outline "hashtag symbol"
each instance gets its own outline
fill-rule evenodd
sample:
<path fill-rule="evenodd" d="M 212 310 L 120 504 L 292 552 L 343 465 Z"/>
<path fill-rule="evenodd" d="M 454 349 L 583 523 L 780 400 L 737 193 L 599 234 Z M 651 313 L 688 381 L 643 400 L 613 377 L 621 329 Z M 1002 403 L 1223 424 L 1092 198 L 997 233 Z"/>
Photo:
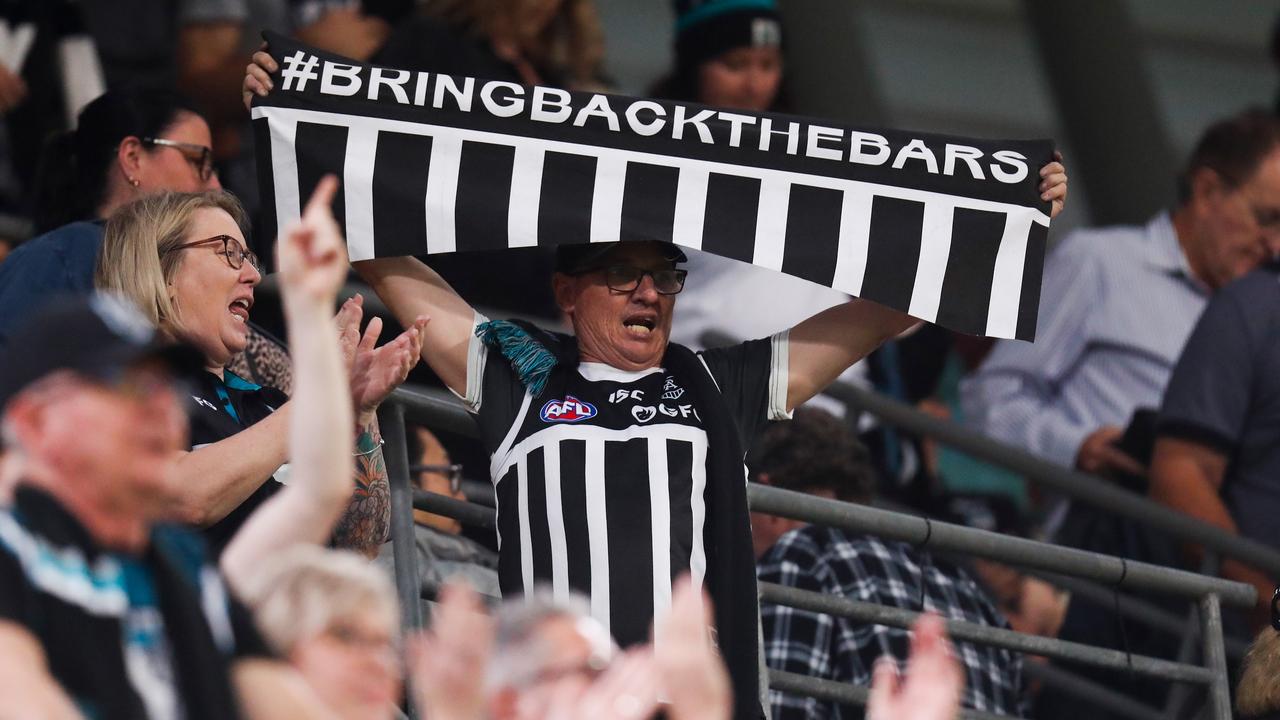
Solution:
<path fill-rule="evenodd" d="M 302 51 L 298 51 L 284 59 L 281 75 L 284 79 L 283 90 L 295 90 L 300 92 L 304 90 L 308 80 L 316 80 L 318 76 L 315 71 L 320 59 Z"/>

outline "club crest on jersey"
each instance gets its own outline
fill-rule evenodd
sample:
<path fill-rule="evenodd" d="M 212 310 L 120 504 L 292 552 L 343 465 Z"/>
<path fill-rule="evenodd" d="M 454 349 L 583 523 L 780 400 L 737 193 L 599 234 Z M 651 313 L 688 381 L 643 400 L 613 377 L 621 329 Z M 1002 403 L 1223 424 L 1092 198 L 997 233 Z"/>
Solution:
<path fill-rule="evenodd" d="M 562 400 L 552 400 L 547 402 L 540 411 L 540 417 L 545 422 L 575 422 L 593 417 L 598 413 L 595 406 L 569 395 Z"/>
<path fill-rule="evenodd" d="M 685 393 L 684 389 L 676 385 L 674 378 L 668 376 L 665 381 L 661 397 L 665 400 L 674 400 L 679 399 Z"/>

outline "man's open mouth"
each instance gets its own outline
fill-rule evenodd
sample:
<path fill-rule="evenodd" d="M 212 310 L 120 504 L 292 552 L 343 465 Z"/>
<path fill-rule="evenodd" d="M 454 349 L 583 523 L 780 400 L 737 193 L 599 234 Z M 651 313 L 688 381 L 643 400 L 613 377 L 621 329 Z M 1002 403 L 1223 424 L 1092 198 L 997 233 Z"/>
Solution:
<path fill-rule="evenodd" d="M 656 328 L 656 318 L 645 315 L 636 315 L 624 319 L 623 323 L 628 332 L 638 335 L 647 336 Z"/>

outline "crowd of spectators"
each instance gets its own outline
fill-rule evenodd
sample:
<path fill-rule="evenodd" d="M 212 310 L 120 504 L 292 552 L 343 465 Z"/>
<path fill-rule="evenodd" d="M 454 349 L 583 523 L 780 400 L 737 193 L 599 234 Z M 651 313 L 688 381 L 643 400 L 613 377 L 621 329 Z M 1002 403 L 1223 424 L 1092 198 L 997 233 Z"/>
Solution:
<path fill-rule="evenodd" d="M 765 514 L 750 515 L 751 550 L 673 559 L 664 609 L 647 599 L 621 649 L 597 597 L 529 589 L 560 570 L 538 556 L 527 495 L 497 497 L 504 538 L 415 510 L 414 549 L 433 624 L 419 636 L 403 637 L 391 578 L 390 499 L 377 408 L 407 378 L 450 386 L 481 418 L 482 431 L 502 441 L 526 385 L 475 334 L 533 331 L 494 326 L 470 305 L 591 328 L 582 276 L 607 270 L 607 293 L 653 294 L 656 327 L 685 347 L 769 338 L 699 355 L 734 429 L 760 429 L 721 444 L 746 453 L 749 481 L 855 504 L 900 504 L 935 518 L 1018 532 L 1077 547 L 1195 570 L 1202 553 L 1052 496 L 1009 511 L 1002 497 L 968 493 L 931 441 L 886 427 L 819 393 L 831 378 L 873 388 L 939 417 L 956 417 L 1002 442 L 1119 484 L 1218 527 L 1274 546 L 1279 442 L 1280 123 L 1271 112 L 1247 111 L 1208 126 L 1182 171 L 1176 203 L 1143 226 L 1084 229 L 1059 240 L 1046 260 L 1037 341 L 980 344 L 793 278 L 705 254 L 493 255 L 479 274 L 469 256 L 360 262 L 355 269 L 392 311 L 385 320 L 367 311 L 361 294 L 338 302 L 351 270 L 329 208 L 337 183 L 327 179 L 279 239 L 253 236 L 258 192 L 246 107 L 276 67 L 258 32 L 268 27 L 330 52 L 381 65 L 575 89 L 609 90 L 602 30 L 592 0 L 131 0 L 121 3 L 21 0 L 0 8 L 0 313 L 0 717 L 400 717 L 409 704 L 434 718 L 613 718 L 844 717 L 843 705 L 778 690 L 746 703 L 743 677 L 770 668 L 871 687 L 869 718 L 951 718 L 956 706 L 1014 716 L 1053 717 L 1069 705 L 1029 681 L 1019 653 L 945 638 L 939 617 L 1170 656 L 1177 650 L 1116 629 L 1111 612 L 1012 569 Z M 749 111 L 794 111 L 783 78 L 788 35 L 773 0 L 677 0 L 674 65 L 649 94 Z M 499 486 L 491 448 L 410 425 L 406 447 L 416 489 L 464 500 L 477 466 Z M 753 561 L 759 581 L 925 613 L 912 632 L 754 601 L 721 589 Z M 1275 577 L 1228 560 L 1220 574 L 1258 587 L 1258 612 L 1226 621 L 1241 632 L 1262 631 L 1246 666 L 1239 707 L 1256 717 L 1280 709 L 1267 674 L 1278 633 L 1265 625 Z M 1056 161 L 1042 170 L 1044 198 L 1061 210 L 1066 172 Z M 585 380 L 640 381 L 647 371 L 627 358 Z M 675 263 L 688 261 L 689 283 L 670 326 Z M 749 642 L 708 631 L 757 625 L 760 666 Z M 708 516 L 746 515 L 742 494 L 727 494 Z M 837 353 L 813 357 L 838 328 L 857 327 Z M 776 383 L 776 348 L 791 342 L 791 378 Z M 1137 698 L 1160 699 L 1127 679 L 1096 677 Z M 681 372 L 663 337 L 654 361 Z M 267 270 L 275 269 L 278 298 L 259 292 Z M 638 278 L 614 278 L 619 260 L 635 264 Z M 732 517 L 717 537 L 746 538 Z M 279 324 L 249 322 L 254 305 Z"/>

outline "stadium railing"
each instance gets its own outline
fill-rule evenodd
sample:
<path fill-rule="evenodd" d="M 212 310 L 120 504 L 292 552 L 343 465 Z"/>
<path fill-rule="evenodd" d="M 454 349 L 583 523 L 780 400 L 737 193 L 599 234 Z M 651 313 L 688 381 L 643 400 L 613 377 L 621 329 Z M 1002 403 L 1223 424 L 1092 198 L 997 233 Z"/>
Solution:
<path fill-rule="evenodd" d="M 1190 663 L 1191 655 L 1172 661 L 957 621 L 948 621 L 948 631 L 957 639 L 1159 679 L 1207 692 L 1206 710 L 1211 718 L 1231 718 L 1231 706 L 1221 616 L 1221 604 L 1244 608 L 1253 607 L 1257 593 L 1252 586 L 1205 575 L 1032 541 L 899 513 L 752 484 L 747 495 L 753 510 L 911 543 L 923 549 L 979 557 L 1047 573 L 1090 581 L 1111 589 L 1157 592 L 1185 599 L 1195 604 L 1198 633 L 1185 635 L 1192 644 L 1198 638 L 1205 664 Z M 456 518 L 465 523 L 493 527 L 494 508 L 412 489 L 404 440 L 406 417 L 429 428 L 470 436 L 476 433 L 475 423 L 456 398 L 442 390 L 400 388 L 379 411 L 390 483 L 392 512 L 391 527 L 397 585 L 405 628 L 422 627 L 421 587 L 414 546 L 412 509 L 416 508 Z M 770 584 L 761 584 L 762 600 L 872 623 L 908 628 L 918 613 Z M 1169 715 L 1058 668 L 1038 667 L 1027 661 L 1028 673 L 1087 702 L 1139 720 Z M 770 687 L 843 703 L 865 704 L 866 688 L 819 678 L 770 670 Z M 986 712 L 964 711 L 962 718 L 999 718 Z M 1190 693 L 1179 695 L 1179 703 L 1188 701 Z"/>

